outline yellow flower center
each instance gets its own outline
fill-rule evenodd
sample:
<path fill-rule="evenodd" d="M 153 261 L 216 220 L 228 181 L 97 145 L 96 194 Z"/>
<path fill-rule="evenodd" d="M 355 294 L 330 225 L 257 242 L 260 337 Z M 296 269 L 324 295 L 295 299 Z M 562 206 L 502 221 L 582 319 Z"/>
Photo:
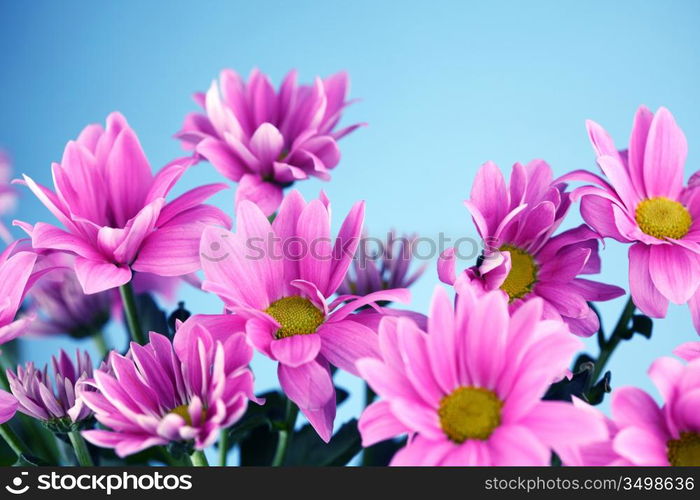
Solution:
<path fill-rule="evenodd" d="M 170 411 L 170 413 L 177 415 L 183 418 L 187 425 L 193 425 L 192 421 L 187 404 L 183 404 Z M 201 421 L 204 421 L 206 417 L 206 410 L 202 409 Z"/>
<path fill-rule="evenodd" d="M 500 251 L 509 251 L 511 260 L 511 270 L 500 288 L 508 294 L 511 301 L 521 298 L 530 293 L 537 280 L 538 267 L 532 255 L 525 251 L 510 245 L 504 245 L 499 248 Z"/>
<path fill-rule="evenodd" d="M 667 454 L 669 462 L 673 466 L 700 466 L 700 434 L 693 432 L 683 432 L 678 440 L 670 440 L 667 444 Z"/>
<path fill-rule="evenodd" d="M 441 427 L 449 439 L 457 443 L 462 443 L 468 439 L 486 440 L 501 423 L 501 409 L 503 404 L 493 391 L 475 387 L 460 387 L 442 399 L 438 411 Z"/>
<path fill-rule="evenodd" d="M 281 326 L 276 333 L 276 338 L 279 339 L 289 337 L 295 335 L 303 335 L 315 333 L 317 329 L 324 321 L 324 314 L 308 299 L 298 296 L 288 296 L 273 302 L 265 311 L 265 312 L 274 318 Z"/>
<path fill-rule="evenodd" d="M 684 237 L 688 232 L 692 223 L 692 219 L 690 214 L 686 208 L 679 202 L 663 197 L 655 197 L 641 201 L 636 208 L 635 217 L 637 223 L 642 231 L 647 234 L 661 239 L 666 238 L 680 239 Z"/>

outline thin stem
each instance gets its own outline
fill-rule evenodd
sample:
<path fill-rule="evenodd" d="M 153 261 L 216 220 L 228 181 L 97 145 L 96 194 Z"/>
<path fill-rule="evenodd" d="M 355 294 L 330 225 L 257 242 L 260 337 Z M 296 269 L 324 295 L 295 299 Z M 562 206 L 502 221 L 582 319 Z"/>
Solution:
<path fill-rule="evenodd" d="M 98 330 L 92 337 L 98 352 L 101 358 L 105 358 L 109 352 L 109 348 L 106 341 L 103 330 Z"/>
<path fill-rule="evenodd" d="M 219 447 L 219 466 L 227 466 L 228 448 L 229 429 L 221 429 L 220 434 L 218 445 Z"/>
<path fill-rule="evenodd" d="M 277 446 L 271 466 L 275 467 L 283 466 L 287 455 L 292 438 L 299 409 L 291 400 L 287 399 L 286 416 L 283 426 L 279 429 Z"/>
<path fill-rule="evenodd" d="M 5 441 L 15 454 L 19 457 L 24 453 L 28 455 L 29 451 L 27 447 L 21 439 L 12 429 L 8 423 L 3 423 L 5 424 L 0 424 L 0 435 Z"/>
<path fill-rule="evenodd" d="M 636 308 L 630 295 L 626 304 L 615 328 L 609 339 L 605 341 L 604 337 L 600 337 L 599 340 L 601 351 L 596 361 L 591 379 L 592 383 L 597 382 L 611 356 L 619 344 L 623 339 L 623 335 L 629 332 L 629 323 L 633 316 Z"/>
<path fill-rule="evenodd" d="M 203 450 L 195 450 L 190 456 L 193 466 L 198 467 L 205 467 L 209 466 L 209 464 L 205 454 Z"/>
<path fill-rule="evenodd" d="M 138 319 L 138 314 L 133 290 L 131 282 L 129 282 L 119 287 L 129 330 L 131 337 L 131 339 L 139 344 L 144 345 L 146 341 Z"/>
<path fill-rule="evenodd" d="M 79 465 L 84 467 L 88 466 L 90 467 L 95 466 L 93 462 L 85 441 L 79 431 L 75 430 L 68 433 L 69 438 L 74 450 Z"/>

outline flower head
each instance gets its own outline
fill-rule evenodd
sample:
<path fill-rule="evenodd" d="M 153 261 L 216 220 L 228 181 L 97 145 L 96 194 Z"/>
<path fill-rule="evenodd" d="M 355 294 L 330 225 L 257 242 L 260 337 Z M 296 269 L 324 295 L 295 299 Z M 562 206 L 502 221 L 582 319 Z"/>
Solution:
<path fill-rule="evenodd" d="M 349 104 L 346 100 L 349 84 L 347 75 L 342 72 L 323 79 L 317 77 L 312 85 L 297 85 L 295 70 L 288 74 L 276 93 L 267 76 L 254 69 L 246 82 L 234 71 L 228 69 L 221 72 L 219 83 L 213 82 L 206 94 L 196 94 L 196 99 L 205 114 L 195 113 L 188 115 L 178 136 L 187 148 L 194 148 L 198 154 L 207 159 L 223 175 L 239 184 L 236 194 L 237 203 L 247 199 L 257 203 L 267 216 L 275 212 L 282 200 L 282 190 L 296 181 L 313 176 L 326 180 L 330 178 L 329 170 L 338 164 L 340 157 L 337 140 L 354 130 L 358 125 L 336 130 L 342 111 Z"/>
<path fill-rule="evenodd" d="M 213 323 L 208 316 L 192 316 L 177 330 L 174 345 L 164 336 L 151 331 L 149 344 L 143 346 L 133 343 L 126 357 L 112 351 L 106 367 L 95 370 L 93 379 L 82 384 L 81 395 L 85 402 L 95 413 L 95 418 L 110 430 L 87 430 L 82 433 L 89 442 L 102 447 L 113 448 L 120 457 L 130 455 L 152 446 L 178 442 L 193 442 L 195 449 L 204 449 L 215 441 L 220 430 L 233 424 L 244 414 L 249 398 L 253 398 L 253 377 L 248 365 L 253 354 L 242 331 L 228 330 L 225 341 L 212 334 L 220 325 L 215 316 Z"/>
<path fill-rule="evenodd" d="M 700 294 L 696 293 L 699 283 L 696 278 L 700 272 L 700 192 L 692 180 L 687 187 L 683 186 L 683 172 L 687 151 L 686 138 L 669 111 L 662 107 L 655 114 L 643 106 L 636 112 L 628 150 L 618 151 L 608 133 L 597 123 L 588 120 L 587 127 L 604 178 L 585 171 L 576 171 L 564 177 L 568 179 L 591 182 L 595 185 L 578 188 L 572 194 L 581 200 L 581 213 L 585 221 L 602 235 L 631 245 L 629 251 L 630 289 L 635 305 L 646 314 L 653 317 L 665 317 L 669 301 L 689 304 L 696 330 L 700 331 Z"/>
<path fill-rule="evenodd" d="M 579 453 L 583 460 L 579 465 L 595 465 L 600 451 L 604 451 L 609 458 L 618 457 L 615 462 L 641 466 L 700 466 L 700 419 L 698 412 L 700 401 L 700 359 L 695 358 L 686 364 L 669 357 L 661 357 L 654 362 L 649 370 L 649 375 L 663 398 L 661 408 L 649 394 L 636 387 L 624 387 L 614 390 L 612 397 L 612 426 L 615 431 L 609 440 L 603 440 Z"/>
<path fill-rule="evenodd" d="M 513 309 L 535 296 L 544 299 L 544 317 L 562 319 L 568 324 L 572 332 L 579 335 L 591 335 L 599 329 L 599 320 L 587 302 L 609 300 L 625 293 L 621 288 L 585 279 L 578 276 L 599 273 L 601 266 L 598 250 L 599 235 L 584 225 L 552 236 L 561 223 L 571 204 L 563 183 L 552 182 L 552 169 L 543 161 L 534 161 L 527 165 L 514 164 L 508 187 L 499 168 L 494 163 L 487 163 L 479 170 L 471 192 L 471 197 L 466 203 L 486 248 L 477 265 L 463 273 L 462 278 L 472 280 L 489 290 L 499 289 L 507 295 Z M 441 256 L 439 263 L 439 274 L 442 281 L 452 285 L 456 282 L 454 249 L 450 249 Z"/>
<path fill-rule="evenodd" d="M 217 208 L 200 203 L 226 186 L 221 184 L 199 186 L 166 204 L 165 197 L 191 163 L 191 159 L 178 160 L 168 165 L 154 176 L 135 134 L 121 114 L 113 113 L 108 116 L 106 128 L 96 124 L 86 127 L 77 139 L 67 144 L 61 163 L 54 163 L 52 169 L 56 193 L 24 176 L 24 182 L 64 226 L 65 230 L 40 222 L 33 226 L 16 221 L 32 238 L 32 245 L 38 249 L 55 249 L 75 254 L 75 272 L 85 293 L 94 293 L 120 286 L 130 281 L 133 271 L 147 272 L 163 276 L 178 276 L 193 272 L 199 268 L 198 247 L 203 224 L 211 223 L 229 225 L 229 218 Z"/>
<path fill-rule="evenodd" d="M 43 421 L 57 430 L 64 432 L 71 430 L 73 426 L 90 417 L 92 413 L 83 403 L 82 399 L 75 394 L 77 385 L 93 375 L 93 368 L 89 353 L 77 351 L 74 362 L 62 349 L 58 357 L 52 357 L 53 376 L 49 375 L 48 365 L 42 370 L 37 369 L 32 361 L 23 366 L 18 366 L 16 372 L 7 369 L 7 375 L 11 391 L 19 403 L 19 411 L 39 420 Z"/>
<path fill-rule="evenodd" d="M 395 232 L 390 231 L 386 240 L 380 244 L 373 254 L 372 248 L 368 246 L 370 241 L 367 237 L 363 237 L 348 274 L 338 290 L 339 294 L 365 295 L 378 291 L 397 288 L 408 288 L 424 273 L 426 265 L 422 266 L 413 272 L 409 273 L 413 257 L 413 247 L 417 239 L 415 235 L 404 236 L 397 238 Z"/>
<path fill-rule="evenodd" d="M 259 207 L 248 201 L 240 202 L 237 213 L 237 233 L 230 233 L 211 226 L 205 230 L 201 245 L 202 265 L 206 277 L 201 288 L 219 295 L 229 311 L 248 320 L 246 327 L 249 340 L 260 352 L 279 362 L 278 375 L 281 386 L 289 398 L 297 404 L 324 440 L 330 440 L 336 407 L 335 391 L 330 372 L 331 364 L 357 375 L 355 364 L 357 359 L 378 354 L 376 333 L 367 326 L 348 317 L 356 310 L 383 300 L 405 302 L 410 296 L 405 288 L 372 293 L 363 297 L 343 296 L 333 301 L 329 300 L 343 281 L 360 239 L 364 208 L 363 202 L 355 204 L 344 221 L 334 244 L 330 237 L 330 208 L 325 196 L 307 203 L 297 191 L 292 191 L 285 198 L 272 225 Z"/>
<path fill-rule="evenodd" d="M 559 320 L 541 320 L 543 301 L 535 297 L 510 315 L 506 297 L 500 292 L 482 292 L 469 285 L 460 288 L 454 307 L 443 289 L 438 289 L 433 297 L 426 334 L 407 318 L 385 317 L 379 328 L 380 359 L 362 359 L 357 363 L 360 374 L 381 398 L 366 409 L 360 419 L 359 426 L 364 446 L 403 434 L 409 434 L 408 444 L 393 457 L 392 465 L 549 465 L 552 450 L 606 438 L 607 430 L 601 419 L 590 419 L 588 413 L 567 402 L 541 401 L 552 380 L 563 373 L 581 342 L 567 333 L 567 326 Z"/>

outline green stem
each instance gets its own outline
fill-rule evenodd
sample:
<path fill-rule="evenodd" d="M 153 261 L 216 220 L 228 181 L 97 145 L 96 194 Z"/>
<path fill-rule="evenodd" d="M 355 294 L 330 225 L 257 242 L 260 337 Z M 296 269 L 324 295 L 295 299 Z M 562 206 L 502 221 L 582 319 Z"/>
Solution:
<path fill-rule="evenodd" d="M 287 399 L 286 416 L 283 426 L 279 428 L 277 446 L 271 466 L 275 467 L 283 466 L 287 455 L 292 438 L 299 409 L 291 400 Z"/>
<path fill-rule="evenodd" d="M 595 364 L 591 380 L 594 384 L 597 382 L 611 356 L 619 344 L 623 339 L 623 335 L 629 332 L 629 323 L 633 316 L 636 308 L 630 295 L 626 304 L 615 328 L 609 339 L 605 340 L 603 335 L 599 336 L 599 342 L 601 351 Z"/>
<path fill-rule="evenodd" d="M 95 466 L 93 462 L 85 441 L 79 431 L 75 430 L 68 433 L 69 438 L 75 452 L 76 457 L 79 465 L 84 467 L 88 466 L 90 467 Z"/>
<path fill-rule="evenodd" d="M 106 341 L 103 330 L 98 330 L 92 337 L 98 352 L 101 358 L 105 358 L 109 352 L 109 348 Z"/>
<path fill-rule="evenodd" d="M 17 436 L 8 423 L 3 423 L 5 424 L 0 424 L 0 435 L 5 441 L 15 454 L 19 457 L 23 454 L 29 455 L 29 451 L 24 443 L 19 436 Z"/>
<path fill-rule="evenodd" d="M 190 456 L 193 466 L 198 467 L 205 467 L 209 466 L 209 464 L 204 451 L 200 450 L 195 450 Z"/>
<path fill-rule="evenodd" d="M 119 287 L 128 326 L 132 341 L 134 341 L 141 345 L 145 345 L 146 341 L 138 319 L 138 314 L 133 290 L 131 282 Z"/>
<path fill-rule="evenodd" d="M 220 434 L 218 446 L 219 446 L 219 466 L 227 466 L 228 448 L 229 429 L 221 429 Z"/>

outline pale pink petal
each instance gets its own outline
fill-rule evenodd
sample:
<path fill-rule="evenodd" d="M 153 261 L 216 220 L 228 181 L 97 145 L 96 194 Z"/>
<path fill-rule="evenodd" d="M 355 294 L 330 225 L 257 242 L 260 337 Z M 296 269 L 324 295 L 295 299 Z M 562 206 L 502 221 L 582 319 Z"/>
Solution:
<path fill-rule="evenodd" d="M 662 107 L 655 114 L 650 127 L 644 154 L 644 180 L 647 197 L 663 196 L 675 200 L 680 195 L 683 185 L 683 170 L 687 154 L 687 141 L 682 131 L 677 125 L 671 113 L 666 108 Z"/>
<path fill-rule="evenodd" d="M 329 370 L 317 362 L 313 361 L 297 367 L 291 367 L 280 363 L 278 366 L 278 375 L 281 386 L 287 396 L 301 408 L 306 409 L 320 409 L 324 407 L 334 395 L 334 389 Z"/>
<path fill-rule="evenodd" d="M 355 375 L 359 375 L 356 366 L 357 360 L 364 358 L 380 358 L 377 334 L 362 324 L 352 321 L 345 320 L 322 325 L 318 330 L 318 334 L 322 340 L 321 353 L 332 365 Z"/>
<path fill-rule="evenodd" d="M 318 356 L 322 343 L 320 334 L 310 334 L 308 335 L 295 335 L 285 338 L 273 340 L 270 345 L 270 351 L 274 359 L 285 365 L 292 367 L 298 367 L 304 364 L 312 362 Z"/>
<path fill-rule="evenodd" d="M 396 418 L 391 411 L 390 404 L 386 401 L 378 401 L 370 405 L 365 409 L 360 418 L 358 424 L 358 428 L 362 437 L 362 446 L 367 447 L 384 440 L 407 433 L 410 430 Z"/>
<path fill-rule="evenodd" d="M 118 287 L 127 283 L 131 280 L 132 274 L 128 266 L 120 266 L 104 261 L 89 260 L 82 257 L 76 257 L 75 262 L 75 269 L 76 275 L 83 289 L 84 293 L 91 294 Z"/>
<path fill-rule="evenodd" d="M 627 426 L 646 427 L 652 430 L 664 427 L 663 416 L 658 406 L 649 394 L 638 388 L 634 387 L 623 387 L 618 389 L 613 393 L 611 407 L 614 420 L 621 426 Z"/>
<path fill-rule="evenodd" d="M 283 197 L 282 188 L 278 185 L 263 181 L 258 176 L 251 174 L 244 174 L 239 181 L 236 191 L 236 205 L 245 200 L 248 200 L 258 205 L 266 216 L 270 216 L 278 209 Z"/>
<path fill-rule="evenodd" d="M 645 429 L 634 427 L 627 427 L 619 432 L 614 438 L 613 445 L 615 451 L 637 466 L 668 466 L 669 464 L 666 454 L 666 442 L 661 439 L 654 433 Z"/>
<path fill-rule="evenodd" d="M 649 272 L 656 289 L 665 297 L 671 301 L 678 304 L 686 303 L 695 293 L 700 283 L 697 278 L 700 273 L 700 264 L 699 257 L 693 253 L 683 248 L 671 245 L 652 245 L 649 251 Z"/>
<path fill-rule="evenodd" d="M 629 271 L 630 291 L 635 304 L 643 313 L 655 318 L 660 318 L 665 317 L 668 306 L 669 300 L 658 291 L 651 277 L 650 270 L 650 251 L 651 247 L 640 243 L 636 243 L 629 248 Z"/>

